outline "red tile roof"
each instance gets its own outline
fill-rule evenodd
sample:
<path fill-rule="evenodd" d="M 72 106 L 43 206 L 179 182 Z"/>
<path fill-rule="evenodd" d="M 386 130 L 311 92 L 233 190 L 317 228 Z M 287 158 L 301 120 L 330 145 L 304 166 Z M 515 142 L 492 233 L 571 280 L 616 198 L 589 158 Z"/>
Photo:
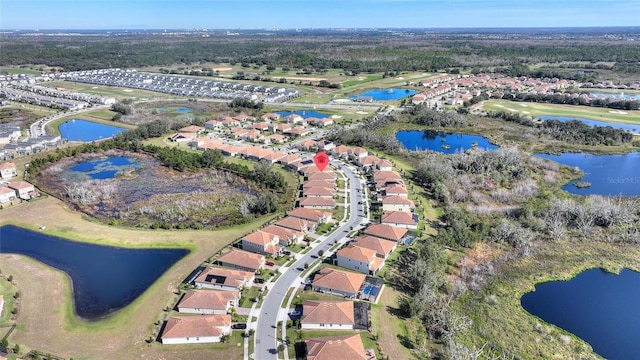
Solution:
<path fill-rule="evenodd" d="M 354 334 L 352 335 L 347 335 L 327 337 L 317 338 L 310 338 L 305 340 L 307 351 L 307 360 L 336 360 L 340 359 L 359 360 L 372 360 L 366 354 L 362 340 L 359 334 Z"/>
<path fill-rule="evenodd" d="M 298 207 L 288 212 L 288 216 L 294 217 L 315 222 L 323 222 L 327 216 L 324 212 L 317 210 L 305 208 Z"/>
<path fill-rule="evenodd" d="M 302 324 L 331 324 L 352 325 L 355 323 L 354 312 L 354 305 L 353 301 L 303 301 L 303 314 L 300 320 Z"/>
<path fill-rule="evenodd" d="M 242 267 L 244 268 L 258 270 L 264 263 L 264 256 L 259 254 L 249 252 L 235 249 L 232 250 L 220 256 L 217 261 Z"/>
<path fill-rule="evenodd" d="M 162 339 L 177 338 L 196 337 L 217 336 L 222 335 L 222 331 L 217 327 L 230 327 L 231 323 L 231 315 L 207 315 L 205 316 L 172 317 L 168 320 L 162 335 L 161 336 Z"/>
<path fill-rule="evenodd" d="M 306 197 L 302 199 L 301 199 L 299 203 L 301 207 L 321 206 L 326 207 L 334 207 L 336 206 L 336 202 L 335 200 L 331 198 L 321 197 Z"/>
<path fill-rule="evenodd" d="M 350 272 L 329 268 L 325 268 L 315 275 L 313 279 L 312 285 L 315 286 L 331 289 L 342 292 L 349 293 L 357 293 L 366 279 L 366 275 L 359 273 Z"/>
<path fill-rule="evenodd" d="M 407 229 L 389 225 L 385 224 L 373 224 L 364 229 L 364 234 L 373 236 L 394 241 L 398 241 L 404 237 L 408 231 Z"/>
<path fill-rule="evenodd" d="M 373 250 L 380 256 L 388 256 L 393 250 L 397 246 L 397 242 L 377 237 L 366 235 L 362 235 L 354 238 L 354 239 L 351 243 L 357 246 Z"/>
<path fill-rule="evenodd" d="M 236 270 L 218 267 L 208 267 L 199 274 L 195 280 L 195 282 L 204 283 L 209 283 L 231 287 L 236 287 L 238 288 L 256 275 L 252 272 Z"/>
<path fill-rule="evenodd" d="M 239 291 L 209 290 L 188 290 L 177 306 L 182 307 L 202 309 L 226 310 L 230 301 L 235 301 L 239 299 L 240 295 Z"/>
<path fill-rule="evenodd" d="M 409 212 L 395 211 L 389 211 L 391 212 L 386 212 L 382 215 L 381 219 L 381 223 L 393 223 L 409 225 L 417 225 L 417 222 L 413 219 L 413 214 Z"/>
<path fill-rule="evenodd" d="M 242 240 L 253 243 L 263 246 L 277 242 L 280 240 L 276 240 L 277 236 L 273 234 L 265 232 L 261 230 L 258 230 L 249 234 L 242 238 Z"/>

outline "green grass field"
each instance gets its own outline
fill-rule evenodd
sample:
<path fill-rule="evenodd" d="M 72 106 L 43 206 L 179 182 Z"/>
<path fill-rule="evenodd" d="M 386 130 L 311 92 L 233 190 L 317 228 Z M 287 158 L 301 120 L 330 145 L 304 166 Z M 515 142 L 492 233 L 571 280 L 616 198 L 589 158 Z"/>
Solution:
<path fill-rule="evenodd" d="M 517 102 L 505 100 L 488 100 L 481 105 L 481 109 L 487 111 L 503 111 L 516 112 L 522 115 L 534 116 L 551 115 L 566 117 L 576 117 L 604 121 L 627 123 L 640 123 L 640 111 L 619 111 L 614 109 L 595 107 L 571 105 L 549 104 L 545 103 Z"/>
<path fill-rule="evenodd" d="M 143 90 L 114 87 L 100 85 L 79 83 L 64 81 L 53 81 L 55 82 L 44 83 L 43 85 L 48 87 L 61 88 L 68 91 L 76 92 L 99 95 L 109 97 L 113 97 L 119 100 L 128 98 L 143 99 L 154 99 L 158 98 L 162 99 L 172 97 L 168 94 Z"/>

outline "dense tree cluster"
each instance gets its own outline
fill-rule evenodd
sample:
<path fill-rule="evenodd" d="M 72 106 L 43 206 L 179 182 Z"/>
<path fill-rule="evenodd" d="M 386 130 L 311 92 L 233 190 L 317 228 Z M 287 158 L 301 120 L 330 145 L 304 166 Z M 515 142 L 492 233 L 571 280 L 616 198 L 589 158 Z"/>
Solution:
<path fill-rule="evenodd" d="M 453 111 L 440 111 L 429 108 L 425 103 L 417 106 L 407 108 L 404 113 L 409 115 L 409 120 L 411 123 L 433 127 L 437 127 L 458 128 L 467 126 L 466 116 Z"/>
<path fill-rule="evenodd" d="M 327 140 L 346 145 L 367 147 L 383 151 L 392 154 L 396 153 L 402 149 L 400 142 L 392 135 L 375 131 L 392 122 L 396 121 L 396 118 L 392 116 L 384 116 L 376 115 L 362 121 L 362 126 L 351 128 L 340 127 L 333 130 L 325 136 Z"/>

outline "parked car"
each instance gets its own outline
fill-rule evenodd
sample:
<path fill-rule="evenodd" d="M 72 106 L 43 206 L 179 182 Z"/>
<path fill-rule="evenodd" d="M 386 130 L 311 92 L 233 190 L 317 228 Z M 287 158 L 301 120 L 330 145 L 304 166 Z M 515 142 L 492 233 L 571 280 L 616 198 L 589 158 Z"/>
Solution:
<path fill-rule="evenodd" d="M 247 324 L 245 323 L 235 323 L 237 324 L 232 324 L 231 328 L 234 329 L 245 329 L 247 328 Z"/>
<path fill-rule="evenodd" d="M 300 310 L 296 309 L 295 309 L 289 314 L 292 316 L 300 316 L 302 314 Z"/>
<path fill-rule="evenodd" d="M 261 278 L 255 278 L 254 282 L 260 284 L 264 283 L 265 281 L 265 279 Z"/>
<path fill-rule="evenodd" d="M 291 251 L 286 250 L 282 252 L 284 253 L 282 254 L 287 255 L 291 255 Z"/>
<path fill-rule="evenodd" d="M 265 263 L 267 266 L 273 266 L 275 265 L 274 262 L 268 261 Z"/>

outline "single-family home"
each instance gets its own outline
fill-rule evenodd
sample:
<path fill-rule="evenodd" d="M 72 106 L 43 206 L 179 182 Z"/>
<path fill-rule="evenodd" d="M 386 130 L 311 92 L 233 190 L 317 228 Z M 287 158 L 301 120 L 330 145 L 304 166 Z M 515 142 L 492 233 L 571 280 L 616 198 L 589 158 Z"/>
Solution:
<path fill-rule="evenodd" d="M 267 130 L 274 133 L 283 133 L 287 131 L 291 130 L 292 126 L 290 124 L 284 123 L 272 123 L 267 125 Z"/>
<path fill-rule="evenodd" d="M 231 117 L 226 117 L 222 120 L 222 124 L 227 127 L 234 127 L 241 126 L 241 122 Z"/>
<path fill-rule="evenodd" d="M 279 244 L 282 246 L 286 246 L 298 243 L 304 239 L 304 233 L 300 231 L 296 231 L 291 229 L 279 226 L 273 225 L 269 225 L 262 229 L 262 231 L 271 234 L 279 236 Z"/>
<path fill-rule="evenodd" d="M 347 146 L 343 145 L 338 145 L 331 151 L 332 155 L 339 158 L 346 159 L 347 159 L 349 155 L 351 152 L 351 148 Z"/>
<path fill-rule="evenodd" d="M 366 275 L 359 273 L 350 272 L 328 268 L 324 268 L 315 275 L 311 284 L 313 290 L 325 293 L 330 293 L 351 298 L 355 298 L 360 290 L 366 278 Z"/>
<path fill-rule="evenodd" d="M 278 160 L 278 163 L 288 166 L 293 163 L 297 162 L 301 160 L 300 156 L 297 154 L 290 154 Z"/>
<path fill-rule="evenodd" d="M 417 229 L 418 222 L 417 215 L 413 213 L 409 212 L 397 211 L 384 212 L 381 218 L 381 224 L 391 225 L 391 226 L 409 229 Z"/>
<path fill-rule="evenodd" d="M 408 198 L 396 195 L 391 196 L 385 196 L 382 200 L 382 211 L 398 211 L 409 212 L 413 211 L 414 207 L 415 207 L 413 201 L 409 200 Z"/>
<path fill-rule="evenodd" d="M 355 325 L 354 306 L 353 301 L 312 301 L 308 300 L 303 302 L 302 316 L 300 320 L 301 329 L 306 330 L 312 329 L 335 330 L 353 330 Z"/>
<path fill-rule="evenodd" d="M 286 156 L 286 153 L 285 153 L 281 151 L 274 151 L 276 152 L 271 151 L 266 155 L 261 157 L 261 160 L 263 160 L 267 161 L 271 163 L 275 163 L 280 159 Z"/>
<path fill-rule="evenodd" d="M 286 121 L 291 124 L 294 124 L 303 122 L 304 118 L 300 115 L 295 113 L 289 114 L 291 115 L 286 116 Z"/>
<path fill-rule="evenodd" d="M 204 343 L 213 343 L 220 342 L 223 335 L 228 335 L 231 331 L 231 315 L 206 315 L 202 316 L 172 317 L 168 319 L 160 337 L 163 344 L 181 344 Z"/>
<path fill-rule="evenodd" d="M 324 188 L 314 187 L 312 188 L 307 188 L 303 190 L 303 197 L 318 197 L 333 198 L 336 192 L 335 188 Z"/>
<path fill-rule="evenodd" d="M 376 156 L 372 155 L 368 155 L 360 158 L 357 158 L 356 161 L 357 165 L 364 168 L 368 169 L 370 168 L 374 168 L 376 163 L 380 161 L 380 158 Z"/>
<path fill-rule="evenodd" d="M 308 182 L 309 181 L 320 180 L 324 180 L 334 182 L 336 181 L 337 177 L 336 173 L 332 171 L 324 171 L 320 172 L 310 173 L 307 177 Z"/>
<path fill-rule="evenodd" d="M 333 119 L 329 117 L 324 117 L 326 118 L 309 118 L 307 119 L 308 123 L 314 126 L 320 127 L 324 127 L 329 126 L 334 124 L 334 123 Z"/>
<path fill-rule="evenodd" d="M 404 185 L 396 184 L 391 184 L 384 189 L 385 195 L 386 196 L 400 196 L 406 198 L 408 197 L 408 192 L 405 186 Z"/>
<path fill-rule="evenodd" d="M 8 183 L 8 187 L 16 192 L 16 194 L 19 198 L 27 200 L 36 195 L 35 187 L 31 184 L 25 181 L 20 180 L 18 181 L 12 181 Z"/>
<path fill-rule="evenodd" d="M 360 360 L 376 360 L 375 352 L 371 349 L 365 349 L 361 338 L 359 334 L 346 335 L 305 339 L 306 351 L 307 353 L 306 360 L 335 360 L 339 359 Z"/>
<path fill-rule="evenodd" d="M 0 186 L 0 203 L 4 203 L 12 201 L 16 199 L 17 195 L 15 190 L 4 186 Z"/>
<path fill-rule="evenodd" d="M 364 248 L 370 249 L 375 251 L 377 256 L 385 259 L 397 248 L 398 242 L 385 239 L 377 237 L 366 235 L 361 235 L 354 238 L 351 244 Z"/>
<path fill-rule="evenodd" d="M 236 307 L 240 298 L 240 291 L 236 290 L 232 291 L 216 290 L 188 290 L 180 300 L 177 306 L 179 313 L 186 313 L 210 315 L 215 314 L 215 315 L 226 314 L 232 307 Z"/>
<path fill-rule="evenodd" d="M 305 233 L 306 232 L 315 230 L 317 223 L 310 221 L 298 218 L 292 216 L 288 216 L 275 223 L 275 225 L 286 228 Z"/>
<path fill-rule="evenodd" d="M 322 223 L 331 221 L 332 216 L 331 212 L 322 212 L 322 211 L 305 208 L 298 207 L 288 212 L 287 215 L 291 217 L 294 217 L 310 221 L 317 223 Z"/>
<path fill-rule="evenodd" d="M 299 206 L 304 208 L 317 209 L 328 210 L 336 208 L 336 202 L 333 198 L 321 197 L 303 197 L 299 202 Z"/>
<path fill-rule="evenodd" d="M 376 168 L 381 171 L 392 171 L 393 167 L 393 166 L 392 162 L 386 159 L 382 159 L 376 163 Z"/>
<path fill-rule="evenodd" d="M 297 126 L 283 132 L 285 134 L 294 137 L 301 137 L 309 134 L 310 131 L 302 127 L 298 126 Z"/>
<path fill-rule="evenodd" d="M 223 128 L 224 126 L 223 122 L 219 120 L 211 119 L 213 120 L 209 120 L 206 122 L 204 124 L 205 129 L 212 130 L 219 130 Z"/>
<path fill-rule="evenodd" d="M 279 239 L 277 235 L 258 230 L 249 234 L 242 238 L 242 249 L 248 251 L 259 254 L 270 255 L 275 257 L 280 253 Z"/>
<path fill-rule="evenodd" d="M 357 160 L 363 158 L 369 155 L 368 151 L 365 149 L 361 147 L 353 147 L 352 149 L 351 147 L 350 157 L 351 155 L 352 159 Z"/>
<path fill-rule="evenodd" d="M 0 176 L 4 179 L 8 179 L 17 176 L 17 169 L 15 163 L 11 162 L 6 162 L 1 164 L 0 165 Z"/>
<path fill-rule="evenodd" d="M 266 137 L 270 142 L 272 144 L 281 144 L 285 142 L 287 138 L 283 135 L 279 134 L 271 134 Z"/>
<path fill-rule="evenodd" d="M 364 230 L 364 234 L 392 241 L 397 242 L 401 241 L 408 232 L 407 228 L 393 226 L 385 224 L 371 224 Z"/>
<path fill-rule="evenodd" d="M 336 265 L 366 274 L 375 275 L 379 272 L 384 265 L 384 259 L 376 256 L 376 251 L 364 248 L 351 244 L 345 247 L 344 247 L 336 252 Z"/>
<path fill-rule="evenodd" d="M 303 189 L 316 187 L 325 188 L 336 188 L 336 185 L 337 186 L 335 181 L 325 180 L 310 180 L 303 183 Z"/>
<path fill-rule="evenodd" d="M 240 250 L 233 248 L 232 250 L 218 257 L 216 261 L 219 265 L 228 267 L 239 270 L 246 271 L 256 272 L 265 264 L 265 257 L 260 254 Z"/>
<path fill-rule="evenodd" d="M 261 119 L 267 122 L 277 121 L 280 117 L 280 115 L 276 113 L 266 113 L 261 116 Z"/>
<path fill-rule="evenodd" d="M 233 291 L 242 289 L 243 287 L 253 283 L 255 276 L 255 272 L 235 270 L 231 269 L 216 267 L 207 267 L 194 279 L 194 284 L 197 288 L 201 288 Z"/>

